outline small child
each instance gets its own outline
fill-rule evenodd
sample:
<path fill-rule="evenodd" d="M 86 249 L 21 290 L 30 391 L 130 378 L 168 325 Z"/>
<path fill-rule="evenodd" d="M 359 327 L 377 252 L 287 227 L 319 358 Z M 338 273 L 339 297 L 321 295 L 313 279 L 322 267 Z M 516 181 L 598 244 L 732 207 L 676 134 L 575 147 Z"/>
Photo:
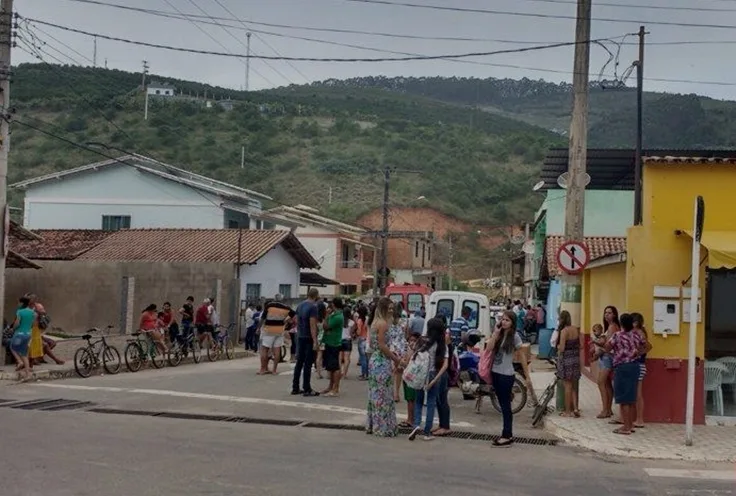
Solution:
<path fill-rule="evenodd" d="M 595 360 L 599 359 L 604 353 L 604 349 L 601 343 L 604 336 L 604 330 L 602 324 L 595 324 L 592 328 L 593 338 L 591 344 L 591 350 L 592 359 Z"/>
<path fill-rule="evenodd" d="M 414 412 L 416 397 L 416 391 L 410 387 L 402 380 L 405 401 L 407 402 L 407 421 L 400 423 L 400 427 L 405 427 L 412 428 L 414 425 Z M 421 334 L 412 332 L 409 336 L 408 341 L 408 351 L 401 361 L 401 370 L 405 369 L 412 357 L 415 351 L 418 349 L 421 338 Z"/>

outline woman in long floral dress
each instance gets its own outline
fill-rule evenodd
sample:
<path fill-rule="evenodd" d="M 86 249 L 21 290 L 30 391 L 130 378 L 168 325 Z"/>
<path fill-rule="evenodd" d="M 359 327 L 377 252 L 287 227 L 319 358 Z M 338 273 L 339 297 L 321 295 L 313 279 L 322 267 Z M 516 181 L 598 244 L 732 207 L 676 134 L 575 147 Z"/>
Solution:
<path fill-rule="evenodd" d="M 372 351 L 369 363 L 367 419 L 366 432 L 381 437 L 393 437 L 397 435 L 398 430 L 393 392 L 393 374 L 394 366 L 399 366 L 400 358 L 389 349 L 387 337 L 390 326 L 393 321 L 393 303 L 388 297 L 383 297 L 378 302 L 369 333 L 370 347 Z"/>

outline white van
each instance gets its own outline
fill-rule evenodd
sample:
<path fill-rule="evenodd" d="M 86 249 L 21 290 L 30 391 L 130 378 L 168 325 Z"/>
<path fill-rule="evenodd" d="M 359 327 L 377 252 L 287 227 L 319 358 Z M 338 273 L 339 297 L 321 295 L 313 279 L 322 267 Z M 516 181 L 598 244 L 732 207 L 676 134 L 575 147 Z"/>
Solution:
<path fill-rule="evenodd" d="M 478 293 L 455 291 L 435 291 L 429 297 L 429 301 L 426 307 L 427 316 L 427 320 L 440 315 L 444 317 L 448 325 L 456 318 L 460 317 L 464 307 L 468 307 L 471 311 L 471 315 L 468 320 L 470 329 L 477 329 L 484 338 L 489 338 L 491 335 L 491 319 L 489 299 L 485 294 Z M 426 322 L 424 332 L 426 333 Z"/>

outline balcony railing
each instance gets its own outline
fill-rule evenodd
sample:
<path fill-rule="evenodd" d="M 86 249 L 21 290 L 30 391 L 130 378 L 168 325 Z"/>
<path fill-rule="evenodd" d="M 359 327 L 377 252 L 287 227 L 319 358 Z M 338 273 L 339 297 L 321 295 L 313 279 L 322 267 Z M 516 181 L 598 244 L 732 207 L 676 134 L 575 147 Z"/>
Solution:
<path fill-rule="evenodd" d="M 360 260 L 341 260 L 339 263 L 339 267 L 345 269 L 359 269 L 364 265 L 362 265 Z"/>

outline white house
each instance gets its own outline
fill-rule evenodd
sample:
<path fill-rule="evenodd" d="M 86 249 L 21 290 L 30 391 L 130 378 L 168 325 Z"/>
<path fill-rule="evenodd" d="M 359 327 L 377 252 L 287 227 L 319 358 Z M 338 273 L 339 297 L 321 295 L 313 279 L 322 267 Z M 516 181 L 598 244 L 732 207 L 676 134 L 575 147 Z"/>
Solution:
<path fill-rule="evenodd" d="M 362 293 L 373 283 L 373 274 L 375 247 L 360 240 L 368 233 L 364 228 L 325 217 L 319 214 L 318 210 L 302 205 L 293 207 L 281 206 L 267 211 L 270 221 L 281 227 L 292 229 L 297 238 L 307 249 L 320 265 L 319 275 L 330 280 L 338 282 L 339 285 L 326 285 L 320 292 L 328 296 Z M 304 284 L 300 292 L 305 293 L 307 288 Z"/>
<path fill-rule="evenodd" d="M 30 179 L 11 185 L 11 188 L 25 191 L 23 225 L 29 229 L 92 229 L 115 230 L 127 228 L 242 228 L 263 229 L 261 200 L 271 200 L 269 196 L 200 175 L 136 154 L 124 156 Z"/>
<path fill-rule="evenodd" d="M 166 97 L 171 97 L 175 96 L 175 92 L 176 88 L 168 83 L 162 83 L 154 81 L 147 85 L 147 92 L 149 96 Z"/>

